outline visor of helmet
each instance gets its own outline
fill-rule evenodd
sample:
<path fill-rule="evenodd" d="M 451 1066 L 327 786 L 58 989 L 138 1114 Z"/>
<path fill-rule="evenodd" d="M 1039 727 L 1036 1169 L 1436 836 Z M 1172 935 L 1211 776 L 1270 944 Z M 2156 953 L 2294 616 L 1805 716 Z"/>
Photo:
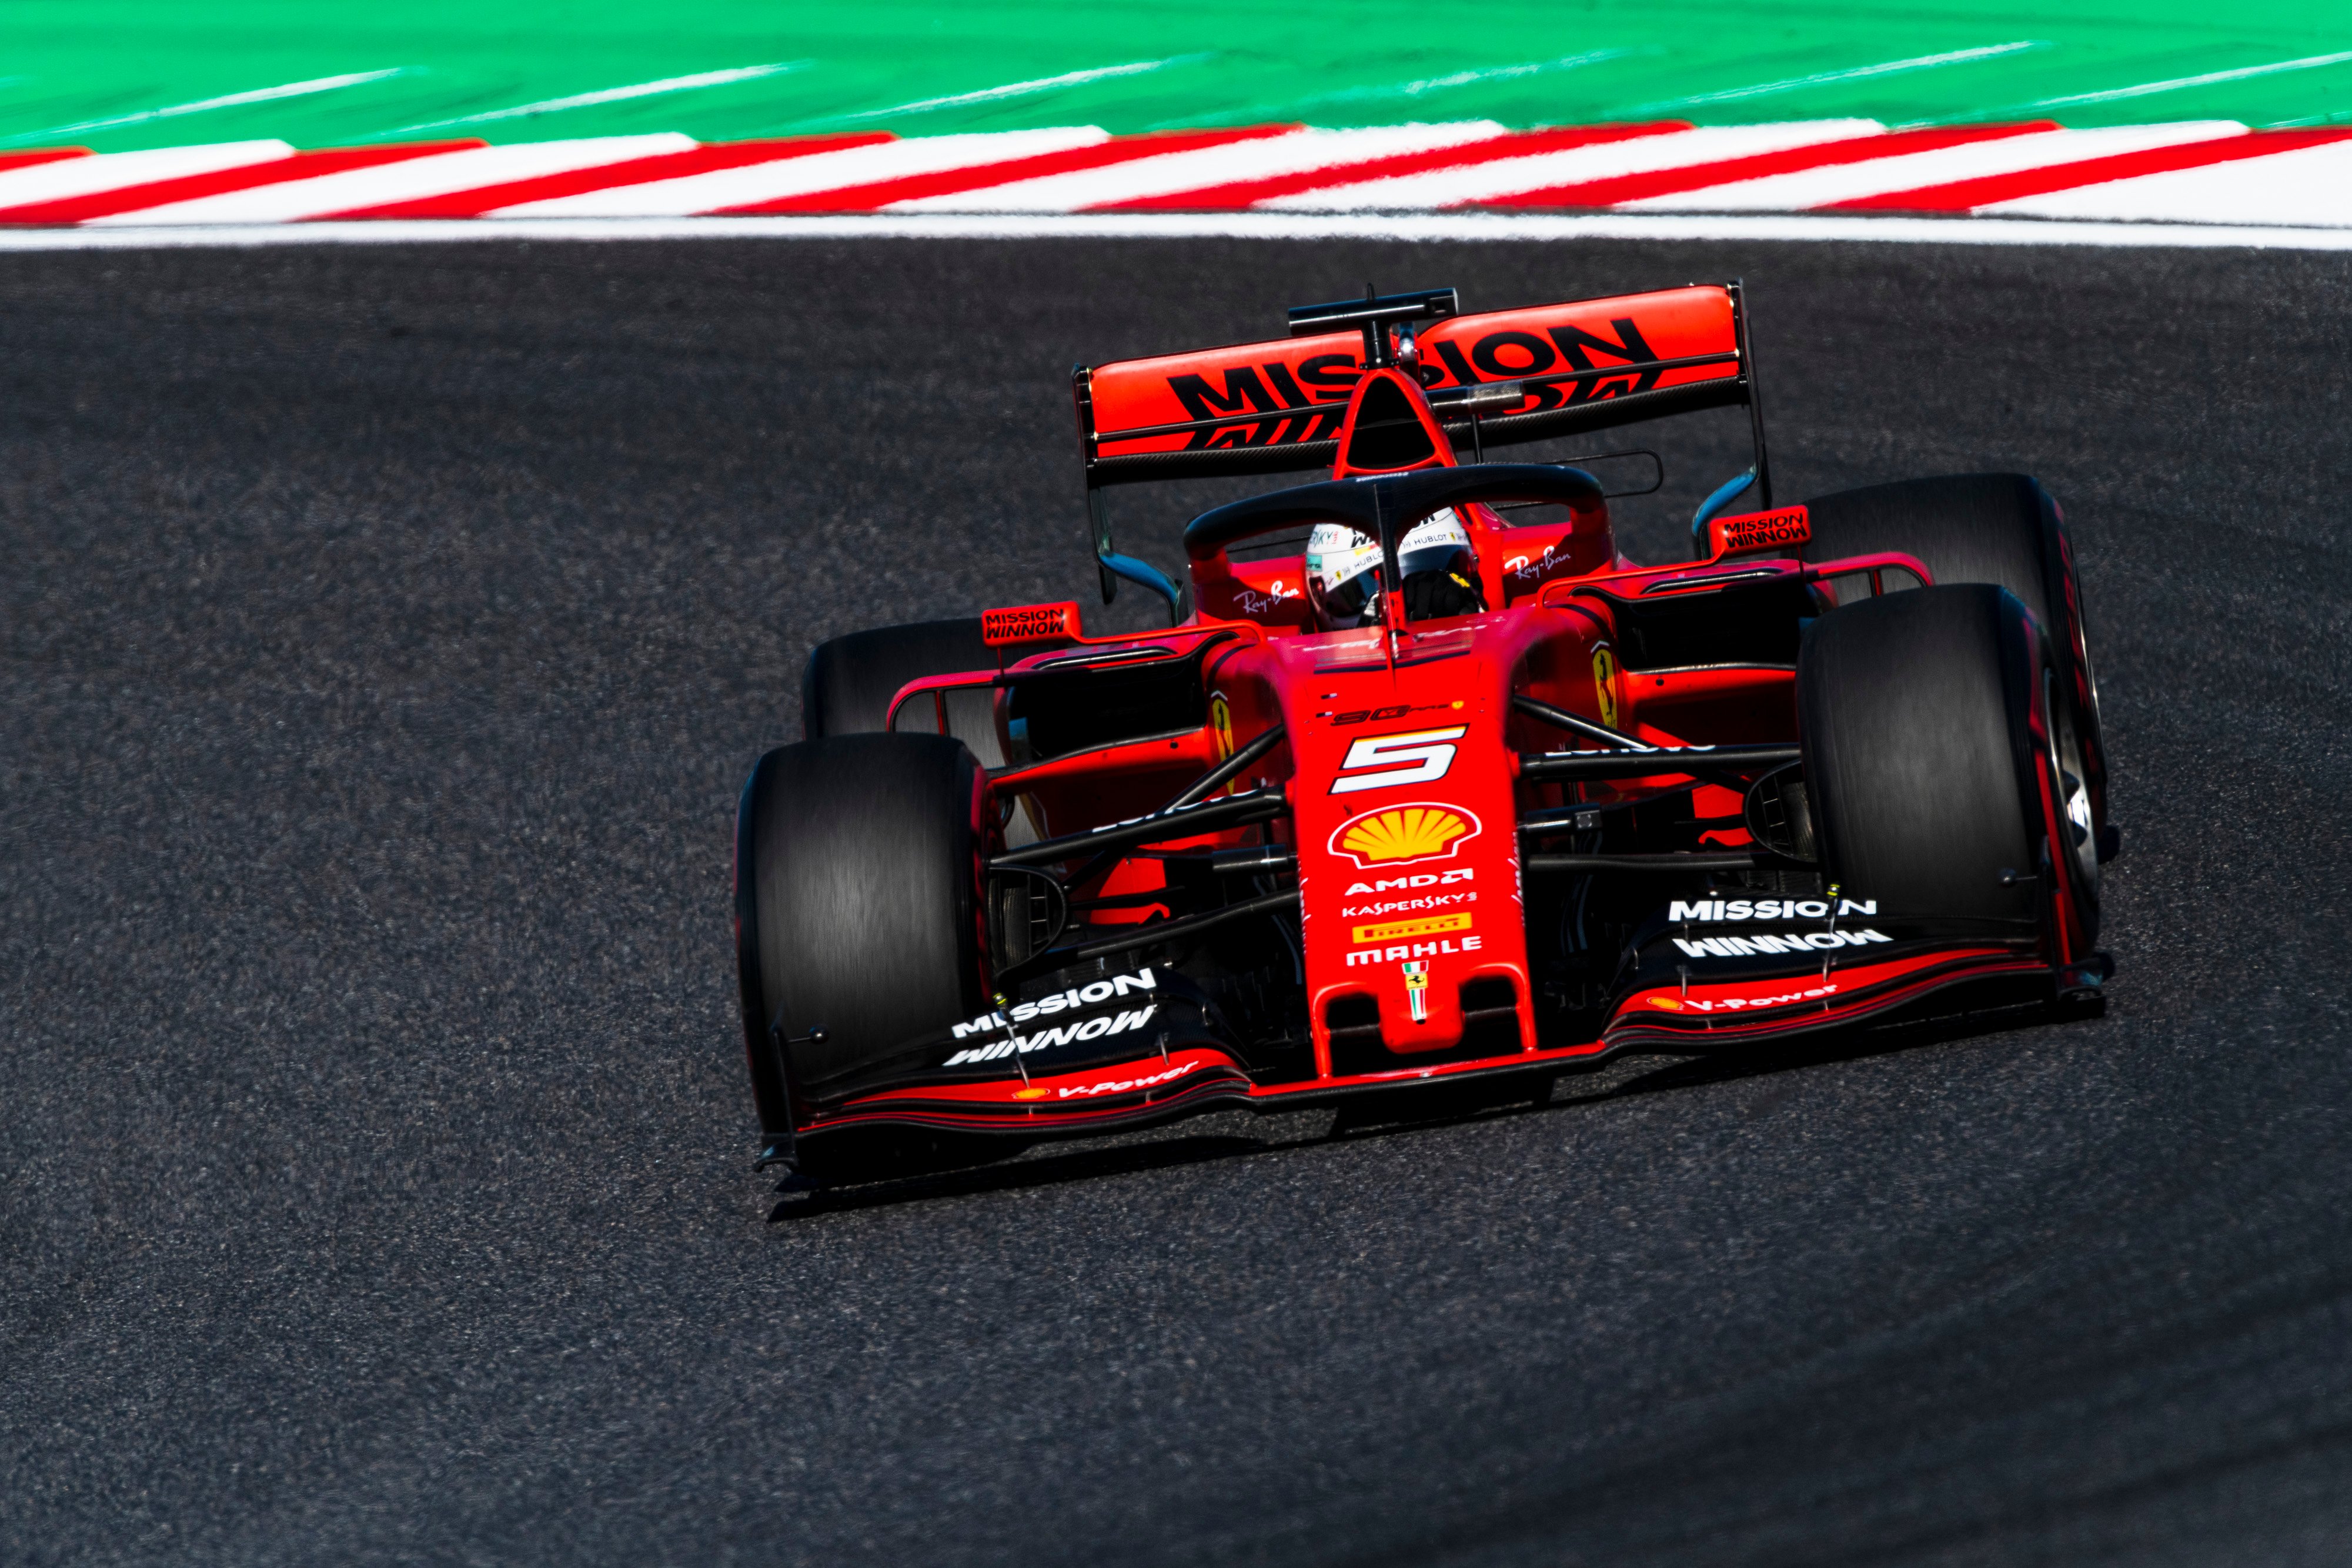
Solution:
<path fill-rule="evenodd" d="M 1377 620 L 1380 615 L 1381 554 L 1376 541 L 1343 525 L 1318 525 L 1309 541 L 1307 566 L 1326 618 L 1334 631 L 1350 629 Z M 1467 532 L 1450 507 L 1437 512 L 1411 529 L 1398 544 L 1401 577 L 1409 579 L 1421 572 L 1447 570 L 1472 559 Z"/>

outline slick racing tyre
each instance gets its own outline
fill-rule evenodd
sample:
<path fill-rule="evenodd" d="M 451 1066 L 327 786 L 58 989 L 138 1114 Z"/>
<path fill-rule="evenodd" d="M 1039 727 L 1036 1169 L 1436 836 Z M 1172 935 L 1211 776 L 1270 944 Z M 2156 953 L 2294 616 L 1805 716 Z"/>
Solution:
<path fill-rule="evenodd" d="M 2095 841 L 2107 829 L 2107 767 L 2101 737 L 2097 693 L 2079 582 L 2066 530 L 2057 504 L 2035 479 L 2018 474 L 1979 474 L 1920 478 L 1834 493 L 1807 502 L 1812 538 L 1798 554 L 1811 562 L 1883 551 L 1905 552 L 1922 561 L 1938 585 L 1985 583 L 2004 588 L 2022 602 L 2048 635 L 2061 695 L 2081 745 L 2083 766 L 2077 779 L 2089 803 Z M 1832 583 L 1843 601 L 1853 602 L 1860 579 Z"/>
<path fill-rule="evenodd" d="M 772 1136 L 791 1127 L 791 1106 L 820 1103 L 903 1044 L 981 1012 L 979 768 L 969 749 L 950 737 L 877 734 L 827 737 L 778 748 L 762 757 L 745 787 L 738 811 L 736 861 L 739 977 L 747 1048 L 762 1127 Z M 773 1037 L 782 1040 L 786 1079 L 779 1079 Z"/>
<path fill-rule="evenodd" d="M 929 676 L 994 668 L 997 654 L 982 641 L 982 621 L 972 617 L 872 629 L 830 639 L 813 651 L 802 682 L 804 738 L 883 731 L 890 700 L 908 682 Z M 958 693 L 946 701 L 949 734 L 966 744 L 985 767 L 1000 768 L 1005 761 L 996 727 L 992 692 Z M 920 713 L 902 712 L 900 727 L 936 733 L 936 711 L 926 706 Z"/>
<path fill-rule="evenodd" d="M 2081 770 L 2079 738 L 2062 703 L 2047 638 L 2014 595 L 1990 585 L 1953 585 L 1868 599 L 1815 621 L 1804 633 L 1796 677 L 1800 733 L 1826 873 L 1851 897 L 1876 899 L 1882 918 L 1980 922 L 1986 936 L 2023 935 L 2048 925 L 2060 954 L 2072 960 L 2090 953 L 2098 929 L 2098 863 L 2082 795 L 2074 793 L 2071 817 L 2062 779 Z"/>

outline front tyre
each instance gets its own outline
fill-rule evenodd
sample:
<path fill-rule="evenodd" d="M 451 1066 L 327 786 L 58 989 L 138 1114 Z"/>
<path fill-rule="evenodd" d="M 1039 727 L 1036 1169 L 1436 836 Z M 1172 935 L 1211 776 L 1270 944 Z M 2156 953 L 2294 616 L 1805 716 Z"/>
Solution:
<path fill-rule="evenodd" d="M 949 737 L 866 733 L 812 740 L 772 750 L 757 764 L 740 797 L 736 836 L 736 907 L 740 988 L 747 1052 L 763 1133 L 789 1146 L 794 1121 L 909 1041 L 982 1010 L 982 958 L 980 945 L 981 772 L 969 749 Z"/>
<path fill-rule="evenodd" d="M 2078 754 L 2074 773 L 2092 817 L 2094 842 L 2107 822 L 2107 768 L 2100 728 L 2098 701 L 2081 586 L 2062 511 L 2039 481 L 2021 474 L 1989 473 L 1918 478 L 1832 493 L 1807 502 L 1812 538 L 1797 553 L 1809 563 L 1889 550 L 1919 559 L 1939 586 L 1978 582 L 2005 588 L 2031 612 L 2050 640 L 2055 684 Z"/>
<path fill-rule="evenodd" d="M 2081 750 L 2045 636 L 2013 594 L 1989 585 L 1956 585 L 1869 599 L 1817 620 L 1805 632 L 1797 674 L 1800 732 L 1826 871 L 1851 896 L 1876 899 L 1882 916 L 1971 925 L 1990 938 L 2048 932 L 2057 962 L 2076 962 L 2089 954 L 2098 933 L 2098 867 L 2086 794 L 2080 789 Z"/>

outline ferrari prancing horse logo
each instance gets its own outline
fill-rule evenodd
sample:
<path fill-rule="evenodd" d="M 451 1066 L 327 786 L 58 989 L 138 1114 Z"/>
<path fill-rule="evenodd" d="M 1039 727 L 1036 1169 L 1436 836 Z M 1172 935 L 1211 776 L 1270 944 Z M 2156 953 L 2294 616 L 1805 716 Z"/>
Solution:
<path fill-rule="evenodd" d="M 1599 714 L 1601 723 L 1612 728 L 1618 726 L 1618 707 L 1616 691 L 1617 664 L 1611 648 L 1604 644 L 1596 649 L 1592 656 L 1592 668 Z"/>

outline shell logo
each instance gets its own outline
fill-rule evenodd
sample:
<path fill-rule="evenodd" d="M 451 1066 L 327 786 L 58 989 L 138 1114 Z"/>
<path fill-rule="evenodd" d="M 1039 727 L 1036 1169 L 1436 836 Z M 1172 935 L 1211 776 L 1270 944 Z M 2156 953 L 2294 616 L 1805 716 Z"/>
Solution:
<path fill-rule="evenodd" d="M 1433 802 L 1413 802 L 1362 813 L 1342 823 L 1331 835 L 1328 848 L 1333 854 L 1348 854 L 1361 869 L 1433 858 L 1452 858 L 1458 847 L 1482 831 L 1477 817 L 1466 810 Z"/>
<path fill-rule="evenodd" d="M 1039 1087 L 1032 1086 L 1013 1092 L 1012 1098 L 1017 1101 L 1029 1101 L 1045 1098 L 1050 1091 Z"/>
<path fill-rule="evenodd" d="M 1647 999 L 1652 1007 L 1669 1011 L 1683 1011 L 1683 1003 L 1675 998 L 1661 996 L 1654 996 Z"/>

